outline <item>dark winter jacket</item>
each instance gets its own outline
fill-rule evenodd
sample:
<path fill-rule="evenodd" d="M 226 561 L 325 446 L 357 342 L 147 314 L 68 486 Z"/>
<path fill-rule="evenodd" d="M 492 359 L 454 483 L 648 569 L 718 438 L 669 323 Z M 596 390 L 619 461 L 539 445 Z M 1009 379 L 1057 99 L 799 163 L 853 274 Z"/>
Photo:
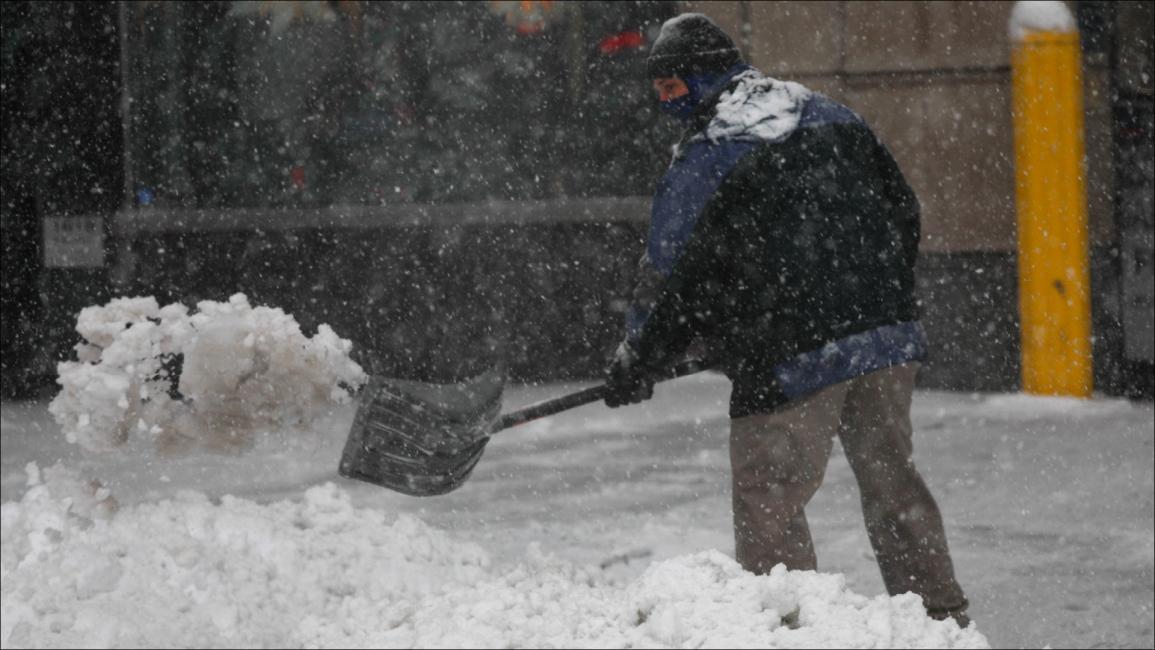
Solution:
<path fill-rule="evenodd" d="M 875 370 L 924 358 L 926 351 L 925 335 L 918 321 L 913 274 L 919 238 L 919 206 L 894 160 L 860 117 L 845 107 L 798 84 L 772 79 L 742 64 L 729 72 L 720 92 L 705 101 L 679 145 L 654 198 L 647 252 L 627 323 L 628 334 L 644 366 L 658 370 L 675 361 L 695 338 L 707 340 L 733 384 L 731 417 L 771 411 L 790 400 Z"/>

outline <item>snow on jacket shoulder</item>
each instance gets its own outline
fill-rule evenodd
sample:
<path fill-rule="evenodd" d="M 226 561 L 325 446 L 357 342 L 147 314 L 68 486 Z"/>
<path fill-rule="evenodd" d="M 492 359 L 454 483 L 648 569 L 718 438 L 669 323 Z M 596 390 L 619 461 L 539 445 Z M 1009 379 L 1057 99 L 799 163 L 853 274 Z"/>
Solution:
<path fill-rule="evenodd" d="M 695 337 L 704 337 L 721 350 L 723 367 L 734 382 L 731 416 L 770 411 L 785 402 L 831 384 L 892 365 L 923 359 L 926 347 L 913 296 L 913 270 L 919 235 L 918 202 L 889 153 L 855 112 L 796 83 L 777 80 L 746 67 L 733 74 L 683 138 L 655 193 L 643 272 L 627 326 L 644 363 L 658 367 L 672 362 Z"/>
<path fill-rule="evenodd" d="M 762 75 L 752 68 L 745 68 L 730 78 L 714 102 L 703 107 L 710 109 L 699 114 L 697 128 L 691 128 L 675 150 L 674 158 L 668 170 L 659 183 L 653 202 L 647 251 L 650 262 L 664 276 L 668 276 L 681 252 L 706 204 L 739 160 L 760 145 L 785 139 L 799 126 L 804 107 L 813 94 L 800 84 L 779 81 Z"/>
<path fill-rule="evenodd" d="M 804 106 L 812 96 L 812 91 L 794 82 L 782 81 L 763 75 L 753 69 L 747 69 L 733 77 L 730 86 L 719 95 L 711 116 L 705 128 L 692 133 L 688 139 L 690 143 L 706 140 L 715 143 L 725 139 L 758 142 L 774 142 L 789 136 L 798 126 L 801 120 Z"/>

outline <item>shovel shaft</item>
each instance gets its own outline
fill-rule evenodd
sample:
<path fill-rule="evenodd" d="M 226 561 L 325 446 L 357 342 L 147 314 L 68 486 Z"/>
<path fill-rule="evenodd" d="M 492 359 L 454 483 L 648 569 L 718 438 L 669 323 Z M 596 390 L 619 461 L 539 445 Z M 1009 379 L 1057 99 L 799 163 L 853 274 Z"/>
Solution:
<path fill-rule="evenodd" d="M 531 405 L 519 410 L 503 414 L 495 421 L 491 429 L 491 434 L 515 426 L 604 399 L 607 387 L 604 383 L 583 390 Z M 678 364 L 669 375 L 658 378 L 655 383 L 692 374 L 706 370 L 709 366 L 702 360 L 690 360 Z"/>
<path fill-rule="evenodd" d="M 602 384 L 546 401 L 537 403 L 516 411 L 503 414 L 498 418 L 491 429 L 491 434 L 499 431 L 603 399 L 606 391 L 606 385 Z"/>

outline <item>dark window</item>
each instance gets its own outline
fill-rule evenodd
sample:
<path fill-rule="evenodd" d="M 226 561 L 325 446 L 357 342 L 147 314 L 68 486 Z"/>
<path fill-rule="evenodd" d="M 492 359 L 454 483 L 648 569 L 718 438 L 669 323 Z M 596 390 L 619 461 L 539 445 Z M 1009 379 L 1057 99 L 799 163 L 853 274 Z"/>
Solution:
<path fill-rule="evenodd" d="M 260 2 L 184 3 L 128 2 L 127 50 L 131 168 L 137 203 L 187 207 L 263 207 L 378 204 L 647 194 L 666 163 L 674 128 L 656 116 L 643 58 L 662 21 L 675 13 L 671 2 L 466 2 L 462 3 Z"/>

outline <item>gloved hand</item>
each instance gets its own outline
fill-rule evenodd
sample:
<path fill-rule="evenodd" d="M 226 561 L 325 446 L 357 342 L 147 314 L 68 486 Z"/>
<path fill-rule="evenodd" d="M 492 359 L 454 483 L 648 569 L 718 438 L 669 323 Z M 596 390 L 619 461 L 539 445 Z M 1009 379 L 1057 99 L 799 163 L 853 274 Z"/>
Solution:
<path fill-rule="evenodd" d="M 605 372 L 606 391 L 604 400 L 608 407 L 614 408 L 624 405 L 642 402 L 652 397 L 654 381 L 637 362 L 638 358 L 636 351 L 628 342 L 622 341 Z"/>

